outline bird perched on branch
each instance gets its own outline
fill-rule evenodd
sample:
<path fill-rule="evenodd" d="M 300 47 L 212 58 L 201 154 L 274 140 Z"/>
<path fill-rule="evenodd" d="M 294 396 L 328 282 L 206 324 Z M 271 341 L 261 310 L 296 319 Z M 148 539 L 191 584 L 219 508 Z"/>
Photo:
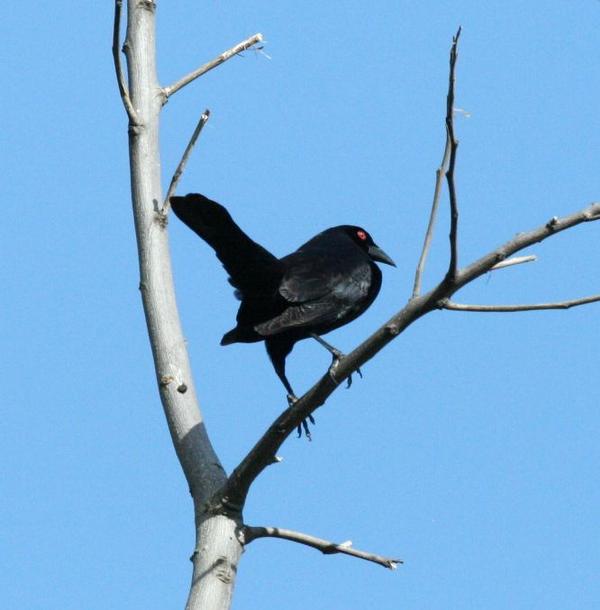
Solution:
<path fill-rule="evenodd" d="M 393 260 L 376 245 L 367 231 L 357 226 L 343 225 L 330 228 L 318 234 L 294 252 L 279 259 L 248 237 L 238 226 L 223 206 L 199 194 L 189 194 L 184 197 L 174 196 L 170 198 L 172 208 L 177 217 L 212 247 L 228 274 L 236 296 L 241 302 L 237 316 L 237 325 L 223 336 L 221 345 L 263 341 L 276 373 L 287 390 L 289 403 L 293 404 L 296 396 L 285 374 L 285 361 L 297 341 L 311 337 L 315 338 L 332 353 L 335 362 L 344 355 L 319 337 L 354 320 L 369 307 L 379 292 L 383 276 L 375 261 L 395 266 Z M 310 438 L 306 420 L 303 424 L 306 435 Z"/>

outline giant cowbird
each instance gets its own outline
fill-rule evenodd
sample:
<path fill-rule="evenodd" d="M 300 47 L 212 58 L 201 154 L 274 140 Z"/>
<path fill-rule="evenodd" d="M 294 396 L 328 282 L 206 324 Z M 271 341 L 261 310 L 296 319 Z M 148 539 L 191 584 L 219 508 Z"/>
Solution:
<path fill-rule="evenodd" d="M 221 345 L 263 341 L 276 373 L 287 390 L 290 404 L 297 400 L 285 373 L 285 360 L 297 341 L 311 337 L 315 338 L 331 352 L 335 360 L 343 354 L 322 340 L 320 336 L 352 321 L 369 307 L 379 292 L 382 280 L 382 274 L 375 261 L 395 266 L 393 260 L 376 245 L 367 231 L 357 226 L 343 225 L 330 228 L 318 234 L 294 252 L 280 259 L 252 240 L 240 229 L 223 206 L 199 194 L 189 194 L 184 197 L 174 196 L 169 199 L 176 216 L 212 247 L 228 274 L 236 296 L 241 302 L 237 316 L 237 325 L 223 336 Z M 304 429 L 309 438 L 308 427 L 304 421 Z"/>

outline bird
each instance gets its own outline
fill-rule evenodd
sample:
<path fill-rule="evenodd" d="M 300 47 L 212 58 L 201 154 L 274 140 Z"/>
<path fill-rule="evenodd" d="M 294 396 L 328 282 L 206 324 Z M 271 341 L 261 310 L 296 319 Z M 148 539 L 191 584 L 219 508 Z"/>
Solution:
<path fill-rule="evenodd" d="M 342 353 L 324 340 L 321 336 L 354 320 L 370 306 L 380 291 L 383 275 L 376 262 L 396 266 L 393 260 L 378 246 L 364 228 L 352 225 L 341 225 L 326 229 L 286 256 L 278 258 L 250 238 L 235 222 L 225 207 L 199 193 L 190 193 L 184 196 L 171 196 L 170 203 L 175 215 L 211 247 L 229 275 L 229 281 L 240 304 L 236 319 L 237 325 L 222 336 L 221 345 L 264 341 L 267 353 L 277 375 L 285 387 L 289 406 L 298 400 L 285 372 L 286 359 L 297 341 L 313 337 L 333 355 L 333 364 L 342 357 Z M 298 427 L 299 437 L 303 431 L 310 440 L 309 424 L 304 420 Z M 314 425 L 314 417 L 308 418 Z"/>

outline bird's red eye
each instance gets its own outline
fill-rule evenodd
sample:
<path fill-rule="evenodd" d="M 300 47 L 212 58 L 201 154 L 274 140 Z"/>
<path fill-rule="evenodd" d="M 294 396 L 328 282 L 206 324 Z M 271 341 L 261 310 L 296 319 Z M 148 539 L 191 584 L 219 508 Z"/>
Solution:
<path fill-rule="evenodd" d="M 356 233 L 359 239 L 364 241 L 365 240 L 367 239 L 367 235 L 365 231 L 361 230 L 358 230 Z"/>

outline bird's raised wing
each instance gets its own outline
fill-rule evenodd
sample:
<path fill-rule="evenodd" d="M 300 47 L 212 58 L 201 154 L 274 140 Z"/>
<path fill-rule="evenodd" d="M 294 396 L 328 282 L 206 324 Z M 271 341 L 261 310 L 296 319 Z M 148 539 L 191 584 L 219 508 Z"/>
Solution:
<path fill-rule="evenodd" d="M 212 247 L 230 276 L 230 283 L 243 292 L 264 289 L 265 285 L 277 285 L 283 273 L 283 267 L 279 260 L 264 248 L 248 237 L 233 220 L 231 216 L 224 207 L 200 194 L 189 194 L 184 197 L 174 196 L 170 198 L 172 208 L 177 217 Z"/>

